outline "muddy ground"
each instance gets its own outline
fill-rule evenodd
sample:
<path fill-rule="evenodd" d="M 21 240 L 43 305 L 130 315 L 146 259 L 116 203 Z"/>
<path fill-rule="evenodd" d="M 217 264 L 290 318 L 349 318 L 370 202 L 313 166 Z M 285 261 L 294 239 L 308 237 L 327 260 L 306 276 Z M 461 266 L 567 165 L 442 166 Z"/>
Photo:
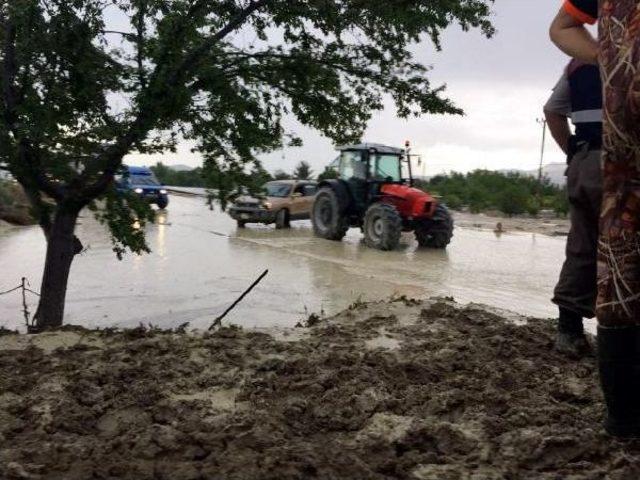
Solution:
<path fill-rule="evenodd" d="M 423 302 L 403 300 L 357 305 L 329 320 L 312 319 L 310 328 L 261 332 L 227 327 L 210 334 L 138 330 L 93 332 L 71 328 L 34 337 L 9 334 L 0 336 L 0 478 L 85 479 L 278 479 L 420 479 L 424 480 L 581 479 L 635 480 L 640 477 L 640 443 L 621 443 L 605 436 L 600 427 L 603 409 L 594 358 L 571 360 L 552 351 L 553 328 L 550 321 L 511 318 L 479 306 L 461 307 L 446 299 Z"/>

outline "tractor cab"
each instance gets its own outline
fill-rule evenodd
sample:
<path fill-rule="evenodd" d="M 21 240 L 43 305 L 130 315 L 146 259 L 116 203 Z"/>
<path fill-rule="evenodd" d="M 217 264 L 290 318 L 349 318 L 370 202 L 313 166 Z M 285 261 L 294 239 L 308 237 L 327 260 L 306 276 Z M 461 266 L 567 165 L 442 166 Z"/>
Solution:
<path fill-rule="evenodd" d="M 339 178 L 348 184 L 357 210 L 366 209 L 372 198 L 379 196 L 381 186 L 387 184 L 412 184 L 410 162 L 406 159 L 404 150 L 378 144 L 364 143 L 366 144 L 350 145 L 339 148 L 340 152 L 338 168 Z"/>
<path fill-rule="evenodd" d="M 315 233 L 320 237 L 335 240 L 342 239 L 349 227 L 360 227 L 365 235 L 365 242 L 371 247 L 390 251 L 398 245 L 402 231 L 414 231 L 420 245 L 437 248 L 445 248 L 453 235 L 453 222 L 447 209 L 428 193 L 414 188 L 408 144 L 406 150 L 373 143 L 341 146 L 338 161 L 338 178 L 320 182 L 311 217 Z"/>
<path fill-rule="evenodd" d="M 341 179 L 348 180 L 354 178 L 367 181 L 387 183 L 404 183 L 407 178 L 411 182 L 411 169 L 404 150 L 377 144 L 361 144 L 341 147 L 339 161 L 339 174 Z"/>

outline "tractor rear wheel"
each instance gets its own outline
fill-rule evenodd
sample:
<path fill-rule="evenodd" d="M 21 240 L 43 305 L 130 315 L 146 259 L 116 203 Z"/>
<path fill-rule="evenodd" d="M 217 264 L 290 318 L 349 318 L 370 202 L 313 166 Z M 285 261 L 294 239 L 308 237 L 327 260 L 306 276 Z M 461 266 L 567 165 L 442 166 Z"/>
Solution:
<path fill-rule="evenodd" d="M 449 211 L 444 205 L 440 204 L 436 208 L 434 215 L 431 219 L 424 220 L 417 225 L 415 229 L 415 235 L 418 242 L 421 247 L 444 249 L 450 242 L 453 235 L 453 220 Z"/>
<path fill-rule="evenodd" d="M 331 187 L 324 187 L 320 189 L 315 198 L 312 210 L 311 217 L 313 227 L 315 235 L 321 238 L 330 240 L 339 241 L 344 237 L 349 227 L 347 218 L 343 214 L 337 194 Z"/>
<path fill-rule="evenodd" d="M 368 208 L 365 214 L 364 221 L 364 229 L 365 243 L 370 247 L 385 251 L 393 250 L 398 246 L 402 230 L 402 220 L 396 208 L 392 205 L 384 203 L 375 203 Z"/>

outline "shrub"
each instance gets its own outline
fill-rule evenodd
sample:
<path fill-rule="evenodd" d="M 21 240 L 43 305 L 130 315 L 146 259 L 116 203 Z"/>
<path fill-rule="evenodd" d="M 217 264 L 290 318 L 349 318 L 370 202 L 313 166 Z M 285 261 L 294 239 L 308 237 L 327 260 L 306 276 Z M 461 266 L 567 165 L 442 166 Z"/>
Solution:
<path fill-rule="evenodd" d="M 498 196 L 497 205 L 498 209 L 509 216 L 517 214 L 521 214 L 525 212 L 527 208 L 529 200 L 529 194 L 522 186 L 512 185 L 504 189 Z"/>
<path fill-rule="evenodd" d="M 11 185 L 9 181 L 0 180 L 0 208 L 12 206 L 15 202 L 15 197 L 12 191 Z"/>
<path fill-rule="evenodd" d="M 535 198 L 529 198 L 526 209 L 527 213 L 532 216 L 537 216 L 539 213 L 541 209 L 541 205 L 539 200 L 538 199 L 534 197 Z"/>
<path fill-rule="evenodd" d="M 552 207 L 556 215 L 566 217 L 569 211 L 569 206 L 570 208 L 566 187 L 565 189 L 560 190 L 553 196 L 552 201 Z"/>
<path fill-rule="evenodd" d="M 463 207 L 463 203 L 460 197 L 454 194 L 451 194 L 444 197 L 443 196 L 444 201 L 449 208 L 455 210 L 459 210 Z"/>

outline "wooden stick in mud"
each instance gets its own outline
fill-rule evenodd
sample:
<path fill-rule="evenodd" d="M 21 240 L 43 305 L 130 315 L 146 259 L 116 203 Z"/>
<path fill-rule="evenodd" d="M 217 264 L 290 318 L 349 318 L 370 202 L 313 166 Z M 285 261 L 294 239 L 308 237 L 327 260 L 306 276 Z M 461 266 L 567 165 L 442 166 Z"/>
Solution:
<path fill-rule="evenodd" d="M 248 289 L 244 291 L 240 297 L 229 307 L 226 311 L 216 318 L 209 328 L 208 330 L 211 330 L 220 324 L 223 319 L 236 305 L 242 301 L 245 296 L 249 293 L 261 282 L 264 277 L 268 274 L 269 270 L 267 269 L 256 279 Z"/>
<path fill-rule="evenodd" d="M 23 309 L 23 313 L 25 320 L 27 328 L 30 326 L 30 317 L 27 304 L 26 301 L 26 291 L 29 289 L 25 286 L 28 284 L 25 277 L 22 277 L 21 284 L 22 295 Z"/>

